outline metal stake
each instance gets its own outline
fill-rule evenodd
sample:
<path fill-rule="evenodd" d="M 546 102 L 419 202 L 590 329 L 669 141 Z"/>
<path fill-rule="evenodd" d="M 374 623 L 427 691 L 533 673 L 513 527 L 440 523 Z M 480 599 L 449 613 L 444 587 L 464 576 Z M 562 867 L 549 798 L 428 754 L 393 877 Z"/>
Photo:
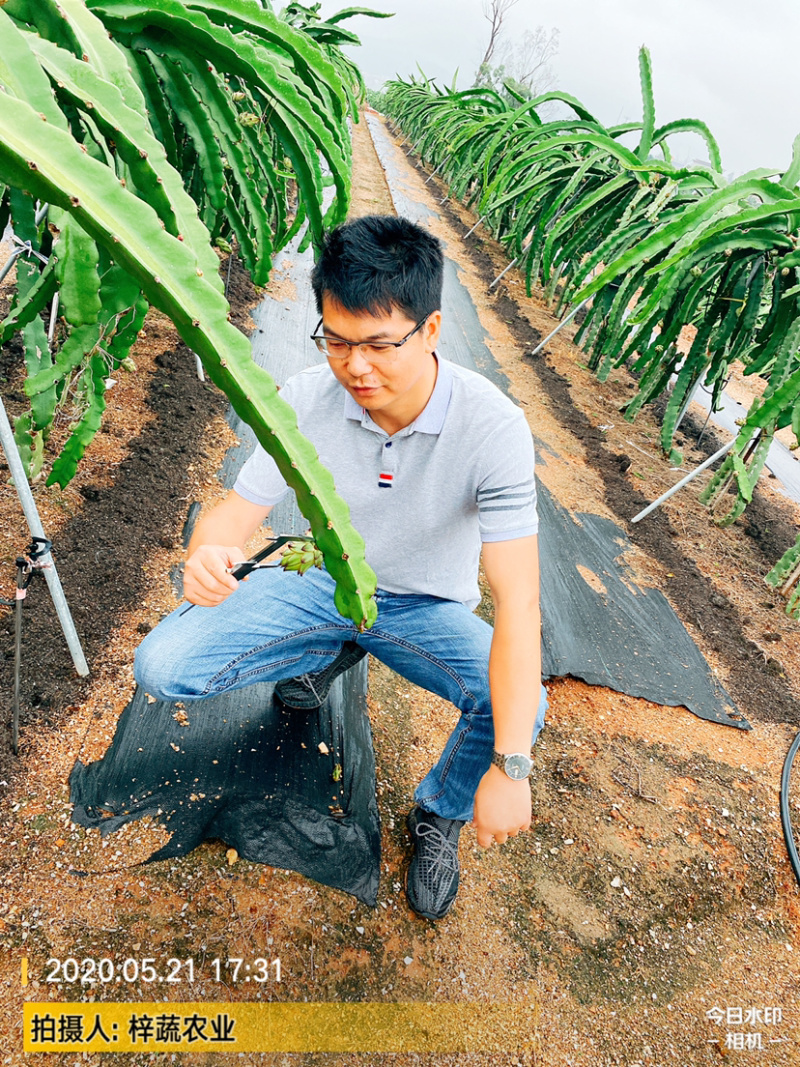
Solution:
<path fill-rule="evenodd" d="M 589 297 L 573 309 L 545 339 L 530 353 L 531 358 L 544 348 L 547 343 L 562 330 L 589 301 Z"/>
<path fill-rule="evenodd" d="M 8 259 L 0 271 L 0 281 L 1 283 L 11 270 L 15 263 L 16 259 L 24 250 L 23 248 L 14 248 L 10 254 Z"/>
<path fill-rule="evenodd" d="M 5 278 L 12 268 L 15 262 L 16 258 L 23 254 L 36 256 L 42 263 L 47 264 L 48 260 L 45 256 L 33 249 L 31 241 L 23 242 L 16 235 L 12 235 L 12 239 L 17 246 L 10 254 L 9 258 L 0 271 L 0 283 Z"/>
<path fill-rule="evenodd" d="M 54 294 L 51 308 L 51 312 L 48 331 L 48 344 L 51 349 L 52 347 L 57 320 L 59 304 L 59 293 L 58 291 Z"/>
<path fill-rule="evenodd" d="M 424 184 L 427 185 L 433 178 L 437 174 L 444 164 L 443 161 L 429 176 L 426 180 Z"/>
<path fill-rule="evenodd" d="M 477 228 L 485 220 L 486 216 L 481 216 L 475 224 L 464 236 L 461 240 L 466 240 Z"/>
<path fill-rule="evenodd" d="M 713 390 L 706 388 L 699 380 L 684 401 L 680 412 L 675 424 L 674 433 L 676 433 L 686 415 L 689 405 L 698 391 L 705 392 L 708 396 L 713 396 Z M 713 412 L 713 406 L 711 406 L 698 438 L 698 448 L 702 440 L 704 435 L 709 421 Z M 723 384 L 723 390 L 731 380 L 732 375 L 728 375 Z"/>
<path fill-rule="evenodd" d="M 633 523 L 638 522 L 649 514 L 718 459 L 723 456 L 732 449 L 736 442 L 736 438 L 734 438 L 663 494 L 656 500 L 629 521 Z"/>
<path fill-rule="evenodd" d="M 0 399 L 0 439 L 31 534 L 36 537 L 45 537 L 41 521 L 16 445 L 5 407 Z M 50 565 L 43 571 L 75 667 L 79 675 L 86 676 L 90 673 L 52 556 L 48 553 L 41 561 Z"/>
<path fill-rule="evenodd" d="M 489 286 L 489 289 L 492 289 L 504 276 L 519 260 L 522 257 L 516 257 L 494 280 Z"/>

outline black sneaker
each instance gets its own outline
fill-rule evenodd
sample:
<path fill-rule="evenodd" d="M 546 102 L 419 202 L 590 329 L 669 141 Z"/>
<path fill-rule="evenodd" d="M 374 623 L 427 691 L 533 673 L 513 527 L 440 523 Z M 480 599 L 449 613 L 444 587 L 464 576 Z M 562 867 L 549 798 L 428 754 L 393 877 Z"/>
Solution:
<path fill-rule="evenodd" d="M 346 641 L 339 653 L 329 666 L 321 671 L 279 681 L 275 687 L 275 693 L 284 705 L 294 710 L 313 710 L 323 703 L 335 679 L 362 659 L 366 651 L 354 642 Z"/>
<path fill-rule="evenodd" d="M 458 841 L 464 821 L 447 819 L 418 807 L 413 807 L 407 818 L 407 824 L 415 850 L 406 878 L 406 896 L 411 907 L 419 916 L 434 920 L 444 917 L 449 910 L 457 894 L 459 882 Z"/>

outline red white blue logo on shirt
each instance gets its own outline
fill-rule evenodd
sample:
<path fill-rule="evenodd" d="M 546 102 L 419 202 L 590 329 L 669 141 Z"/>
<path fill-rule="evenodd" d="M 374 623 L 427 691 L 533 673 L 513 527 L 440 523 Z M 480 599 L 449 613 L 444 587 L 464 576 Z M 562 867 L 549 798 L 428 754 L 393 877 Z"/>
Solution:
<path fill-rule="evenodd" d="M 382 472 L 379 476 L 378 486 L 382 488 L 391 488 L 394 476 L 390 473 L 386 473 Z"/>

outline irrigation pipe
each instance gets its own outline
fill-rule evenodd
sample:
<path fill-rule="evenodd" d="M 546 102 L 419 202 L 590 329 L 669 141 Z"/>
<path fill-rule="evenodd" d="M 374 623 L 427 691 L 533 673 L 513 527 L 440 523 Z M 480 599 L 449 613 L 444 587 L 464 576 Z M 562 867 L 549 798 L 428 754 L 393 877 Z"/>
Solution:
<path fill-rule="evenodd" d="M 780 801 L 781 818 L 785 841 L 789 855 L 790 860 L 796 879 L 800 884 L 800 862 L 794 838 L 789 805 L 789 786 L 793 761 L 800 745 L 800 733 L 798 733 L 789 749 L 784 763 L 781 782 Z"/>
<path fill-rule="evenodd" d="M 736 437 L 707 459 L 643 510 L 630 520 L 634 524 L 645 517 L 692 480 L 713 463 L 732 449 L 736 442 Z"/>
<path fill-rule="evenodd" d="M 44 530 L 16 445 L 4 405 L 0 399 L 0 438 L 31 535 L 35 537 L 45 538 Z M 86 676 L 90 673 L 80 642 L 52 556 L 49 552 L 41 561 L 48 565 L 44 572 L 47 583 L 75 668 L 79 675 Z"/>

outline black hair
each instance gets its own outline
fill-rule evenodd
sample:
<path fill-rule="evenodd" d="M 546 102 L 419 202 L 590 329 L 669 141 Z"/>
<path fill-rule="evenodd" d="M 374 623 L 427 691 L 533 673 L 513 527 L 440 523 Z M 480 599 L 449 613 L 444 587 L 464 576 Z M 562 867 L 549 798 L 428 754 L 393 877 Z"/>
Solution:
<path fill-rule="evenodd" d="M 404 218 L 374 215 L 357 218 L 338 226 L 325 236 L 318 260 L 310 276 L 318 310 L 321 315 L 323 296 L 327 296 L 349 312 L 364 312 L 374 316 L 391 313 L 395 307 L 416 323 L 441 307 L 443 272 L 443 254 L 439 240 L 427 231 Z"/>

